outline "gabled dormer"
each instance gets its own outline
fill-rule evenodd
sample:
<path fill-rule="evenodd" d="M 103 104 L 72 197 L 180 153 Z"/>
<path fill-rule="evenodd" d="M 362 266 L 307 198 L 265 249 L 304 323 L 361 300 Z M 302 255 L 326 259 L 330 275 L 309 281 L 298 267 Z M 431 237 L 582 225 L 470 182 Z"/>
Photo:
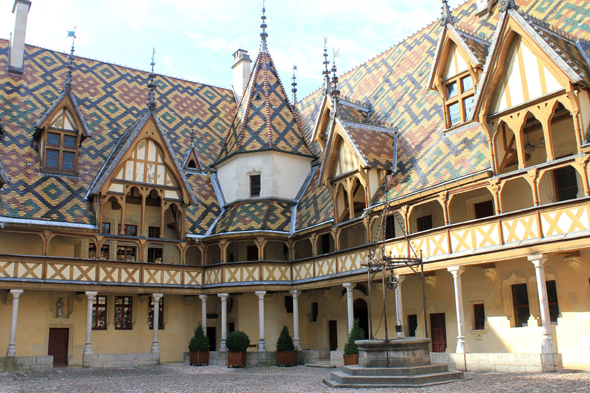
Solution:
<path fill-rule="evenodd" d="M 449 10 L 448 15 L 443 17 L 443 27 L 440 35 L 428 85 L 428 89 L 439 91 L 444 114 L 445 129 L 453 128 L 467 121 L 473 106 L 475 91 L 481 75 L 490 44 L 486 41 L 453 26 Z"/>
<path fill-rule="evenodd" d="M 36 125 L 36 130 L 34 134 L 34 138 L 40 158 L 40 169 L 54 172 L 73 173 L 78 173 L 78 160 L 80 152 L 80 146 L 85 139 L 91 136 L 90 132 L 74 96 L 70 90 L 64 90 L 54 104 L 49 108 Z"/>
<path fill-rule="evenodd" d="M 7 184 L 10 182 L 8 177 L 1 163 L 0 164 L 0 189 L 6 184 Z"/>

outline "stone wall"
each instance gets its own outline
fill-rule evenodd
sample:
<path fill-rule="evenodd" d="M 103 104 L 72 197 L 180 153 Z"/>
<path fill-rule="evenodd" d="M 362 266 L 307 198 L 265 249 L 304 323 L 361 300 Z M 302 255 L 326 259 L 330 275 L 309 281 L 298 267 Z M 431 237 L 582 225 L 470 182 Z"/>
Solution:
<path fill-rule="evenodd" d="M 83 368 L 118 368 L 129 367 L 148 366 L 152 366 L 160 364 L 160 353 L 139 353 L 135 354 L 99 354 L 83 355 Z"/>
<path fill-rule="evenodd" d="M 468 353 L 464 354 L 450 353 L 431 353 L 430 355 L 433 363 L 439 363 L 448 364 L 450 369 L 454 369 L 464 371 L 487 372 L 554 372 L 563 367 L 561 354 L 499 353 Z"/>
<path fill-rule="evenodd" d="M 276 365 L 276 352 L 267 351 L 269 352 L 247 352 L 247 366 L 271 366 Z M 303 350 L 298 352 L 298 364 L 315 364 L 319 362 L 319 351 L 313 350 Z M 227 365 L 227 352 L 210 351 L 210 365 Z M 189 365 L 189 352 L 184 352 L 183 354 L 184 364 Z"/>
<path fill-rule="evenodd" d="M 19 371 L 31 371 L 48 370 L 53 368 L 53 356 L 27 356 L 25 357 L 4 357 L 0 358 L 0 372 Z"/>

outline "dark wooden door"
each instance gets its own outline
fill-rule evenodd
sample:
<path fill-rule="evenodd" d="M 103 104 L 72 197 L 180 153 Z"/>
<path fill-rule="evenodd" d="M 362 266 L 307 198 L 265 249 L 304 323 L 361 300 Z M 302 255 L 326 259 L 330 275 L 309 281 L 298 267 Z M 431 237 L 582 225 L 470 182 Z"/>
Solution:
<path fill-rule="evenodd" d="M 247 260 L 250 261 L 255 261 L 259 259 L 258 254 L 258 247 L 256 246 L 248 246 L 247 249 Z"/>
<path fill-rule="evenodd" d="M 214 327 L 207 327 L 206 332 L 207 336 L 209 340 L 210 346 L 210 351 L 216 351 L 216 328 Z"/>
<path fill-rule="evenodd" d="M 356 299 L 353 304 L 354 319 L 358 319 L 359 323 L 359 327 L 364 330 L 364 335 L 363 339 L 367 339 L 369 335 L 368 305 L 366 301 L 362 299 Z"/>
<path fill-rule="evenodd" d="M 49 333 L 49 338 L 48 355 L 53 356 L 53 362 L 54 366 L 64 366 L 68 364 L 68 352 L 69 330 L 68 328 L 50 328 Z"/>
<path fill-rule="evenodd" d="M 329 323 L 329 333 L 330 351 L 333 351 L 338 349 L 337 325 L 337 320 L 330 320 Z"/>
<path fill-rule="evenodd" d="M 432 339 L 432 352 L 445 352 L 447 347 L 446 334 L 445 313 L 440 313 L 438 314 L 430 314 L 431 337 Z"/>
<path fill-rule="evenodd" d="M 476 219 L 492 216 L 495 214 L 494 209 L 493 202 L 491 201 L 486 201 L 484 202 L 478 203 L 474 205 Z"/>

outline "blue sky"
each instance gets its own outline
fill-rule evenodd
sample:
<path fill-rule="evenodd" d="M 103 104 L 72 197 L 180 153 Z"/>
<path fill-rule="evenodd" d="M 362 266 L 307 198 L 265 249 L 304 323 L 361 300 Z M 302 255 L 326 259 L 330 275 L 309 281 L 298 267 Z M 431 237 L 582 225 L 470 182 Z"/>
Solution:
<path fill-rule="evenodd" d="M 70 50 L 71 40 L 66 38 L 67 32 L 77 26 L 76 55 L 102 60 L 140 69 L 148 69 L 151 57 L 152 47 L 156 47 L 156 72 L 168 75 L 223 87 L 231 88 L 232 53 L 239 48 L 247 49 L 254 61 L 259 49 L 261 0 L 173 0 L 32 0 L 27 29 L 26 43 L 66 52 Z M 292 63 L 297 64 L 298 99 L 302 98 L 316 90 L 321 84 L 323 36 L 328 36 L 328 47 L 339 49 L 340 57 L 336 59 L 340 75 L 388 49 L 438 18 L 440 14 L 440 0 L 266 0 L 269 50 L 278 68 L 285 88 L 290 92 Z M 0 6 L 0 37 L 8 38 L 14 27 L 13 0 L 3 0 Z M 449 4 L 454 8 L 465 0 L 449 0 Z"/>

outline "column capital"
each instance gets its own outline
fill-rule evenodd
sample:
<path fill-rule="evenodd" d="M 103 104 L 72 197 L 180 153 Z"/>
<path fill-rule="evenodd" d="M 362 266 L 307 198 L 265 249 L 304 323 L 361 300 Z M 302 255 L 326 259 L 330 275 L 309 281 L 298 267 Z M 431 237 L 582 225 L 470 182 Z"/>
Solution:
<path fill-rule="evenodd" d="M 261 300 L 263 299 L 266 293 L 266 291 L 255 291 L 256 296 Z"/>
<path fill-rule="evenodd" d="M 199 295 L 199 297 L 203 303 L 207 301 L 209 296 L 207 295 Z"/>
<path fill-rule="evenodd" d="M 221 293 L 217 295 L 219 296 L 217 297 L 221 298 L 222 302 L 227 300 L 227 299 L 229 295 L 228 293 Z"/>
<path fill-rule="evenodd" d="M 160 301 L 160 300 L 163 296 L 163 294 L 159 293 L 155 293 L 153 294 L 152 295 L 152 299 L 155 301 Z"/>
<path fill-rule="evenodd" d="M 20 296 L 24 291 L 23 289 L 11 289 L 10 292 L 12 295 L 14 299 L 18 299 Z"/>
<path fill-rule="evenodd" d="M 535 267 L 542 267 L 545 263 L 548 258 L 549 257 L 545 254 L 540 253 L 542 254 L 535 254 L 527 256 L 528 261 L 533 263 Z"/>
<path fill-rule="evenodd" d="M 90 302 L 91 299 L 92 300 L 94 300 L 98 293 L 95 291 L 86 291 L 85 294 Z"/>
<path fill-rule="evenodd" d="M 301 291 L 297 290 L 290 290 L 289 292 L 295 300 L 296 299 L 298 298 L 298 297 L 301 293 Z"/>
<path fill-rule="evenodd" d="M 454 277 L 461 276 L 465 269 L 463 266 L 450 266 L 452 267 L 448 267 L 447 269 Z"/>
<path fill-rule="evenodd" d="M 344 283 L 342 284 L 345 289 L 346 287 L 347 292 L 351 292 L 353 289 L 354 288 L 352 283 Z"/>
<path fill-rule="evenodd" d="M 398 282 L 398 284 L 402 284 L 403 282 L 404 280 L 405 282 L 406 277 L 407 276 L 403 275 L 396 274 L 395 276 Z"/>

